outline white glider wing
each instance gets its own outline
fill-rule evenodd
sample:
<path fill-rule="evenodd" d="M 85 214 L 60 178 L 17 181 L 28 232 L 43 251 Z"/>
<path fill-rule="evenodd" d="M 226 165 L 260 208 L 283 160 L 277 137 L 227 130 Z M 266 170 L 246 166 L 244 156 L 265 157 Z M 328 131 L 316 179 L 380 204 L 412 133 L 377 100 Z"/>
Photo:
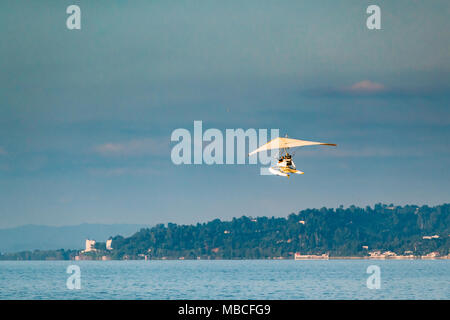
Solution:
<path fill-rule="evenodd" d="M 262 151 L 274 149 L 281 149 L 299 147 L 304 146 L 317 145 L 321 145 L 336 146 L 336 144 L 317 142 L 303 140 L 287 138 L 278 137 L 261 146 L 255 150 L 250 153 L 249 152 L 249 156 Z"/>

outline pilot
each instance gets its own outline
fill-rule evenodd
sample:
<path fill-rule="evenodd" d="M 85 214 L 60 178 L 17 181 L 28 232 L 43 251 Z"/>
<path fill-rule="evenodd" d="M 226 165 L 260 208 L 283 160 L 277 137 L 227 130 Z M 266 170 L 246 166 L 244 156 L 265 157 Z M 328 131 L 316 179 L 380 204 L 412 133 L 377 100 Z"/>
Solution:
<path fill-rule="evenodd" d="M 289 166 L 293 165 L 292 164 L 292 156 L 290 155 L 286 155 L 285 157 L 286 161 L 286 165 Z"/>

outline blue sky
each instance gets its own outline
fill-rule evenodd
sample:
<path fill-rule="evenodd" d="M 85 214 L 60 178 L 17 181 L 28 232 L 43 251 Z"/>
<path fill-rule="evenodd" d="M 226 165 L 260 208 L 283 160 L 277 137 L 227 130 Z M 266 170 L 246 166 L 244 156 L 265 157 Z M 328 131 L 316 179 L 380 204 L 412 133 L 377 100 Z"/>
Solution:
<path fill-rule="evenodd" d="M 0 15 L 0 227 L 28 224 L 68 225 L 84 222 L 152 224 L 162 222 L 189 223 L 245 215 L 284 216 L 308 207 L 370 205 L 380 202 L 400 204 L 437 204 L 449 201 L 450 173 L 450 87 L 450 5 L 448 1 L 377 1 L 382 13 L 382 30 L 372 31 L 365 28 L 367 1 L 170 1 L 107 1 L 2 1 Z M 337 143 L 337 148 L 306 147 L 296 152 L 295 163 L 306 174 L 288 179 L 260 176 L 258 165 L 176 166 L 170 162 L 170 135 L 175 128 L 193 129 L 193 120 L 202 120 L 204 128 L 276 128 L 294 138 Z M 66 27 L 66 7 L 74 3 L 81 5 L 83 29 L 69 32 Z"/>

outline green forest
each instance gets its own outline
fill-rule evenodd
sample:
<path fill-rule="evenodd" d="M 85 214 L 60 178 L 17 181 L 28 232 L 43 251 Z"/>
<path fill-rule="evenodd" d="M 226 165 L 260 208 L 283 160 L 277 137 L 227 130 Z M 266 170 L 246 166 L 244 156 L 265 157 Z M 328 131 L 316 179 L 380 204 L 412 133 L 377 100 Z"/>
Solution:
<path fill-rule="evenodd" d="M 195 225 L 160 224 L 150 228 L 142 229 L 130 237 L 112 236 L 112 250 L 106 251 L 102 242 L 97 244 L 98 252 L 92 255 L 107 255 L 113 259 L 154 259 L 261 259 L 278 257 L 291 258 L 296 251 L 305 254 L 319 254 L 328 253 L 330 257 L 357 256 L 367 256 L 369 251 L 378 250 L 388 250 L 400 255 L 410 250 L 414 255 L 423 255 L 433 252 L 439 252 L 441 256 L 449 254 L 450 242 L 450 204 L 439 205 L 434 207 L 406 205 L 400 206 L 378 204 L 373 207 L 360 208 L 355 206 L 333 209 L 307 209 L 285 217 L 250 217 L 244 216 L 227 221 L 216 219 L 206 223 L 199 223 Z M 60 250 L 52 251 L 24 252 L 0 256 L 0 259 L 26 260 L 41 259 L 45 256 L 56 259 L 71 259 L 78 252 Z M 437 236 L 431 239 L 424 239 L 424 237 Z"/>

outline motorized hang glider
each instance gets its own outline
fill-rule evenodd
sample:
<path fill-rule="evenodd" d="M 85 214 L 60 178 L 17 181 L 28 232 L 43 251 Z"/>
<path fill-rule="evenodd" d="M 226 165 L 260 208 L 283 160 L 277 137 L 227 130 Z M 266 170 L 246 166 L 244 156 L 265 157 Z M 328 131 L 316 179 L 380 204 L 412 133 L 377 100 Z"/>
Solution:
<path fill-rule="evenodd" d="M 262 151 L 276 149 L 280 150 L 280 156 L 276 165 L 269 168 L 270 172 L 275 175 L 284 176 L 289 178 L 290 174 L 303 174 L 304 172 L 297 170 L 294 163 L 292 159 L 292 155 L 287 151 L 291 148 L 306 146 L 317 145 L 337 146 L 336 144 L 317 142 L 296 139 L 292 139 L 287 137 L 280 137 L 276 138 L 261 146 L 255 150 L 248 154 L 250 156 L 257 153 Z"/>

